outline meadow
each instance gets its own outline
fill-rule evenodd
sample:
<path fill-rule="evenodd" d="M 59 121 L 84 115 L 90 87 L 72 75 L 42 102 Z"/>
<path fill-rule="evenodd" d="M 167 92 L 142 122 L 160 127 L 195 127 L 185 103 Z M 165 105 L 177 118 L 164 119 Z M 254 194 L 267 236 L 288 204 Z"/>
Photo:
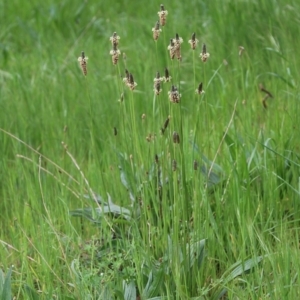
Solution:
<path fill-rule="evenodd" d="M 118 299 L 122 300 L 213 299 L 299 299 L 300 241 L 300 106 L 299 65 L 300 5 L 297 0 L 171 1 L 123 1 L 65 0 L 25 1 L 12 0 L 0 2 L 0 289 L 0 299 Z"/>

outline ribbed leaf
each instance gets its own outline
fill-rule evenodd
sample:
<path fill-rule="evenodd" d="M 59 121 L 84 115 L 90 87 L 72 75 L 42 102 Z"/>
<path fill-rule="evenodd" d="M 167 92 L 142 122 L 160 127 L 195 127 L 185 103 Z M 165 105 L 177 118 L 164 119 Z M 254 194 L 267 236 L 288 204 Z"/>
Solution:
<path fill-rule="evenodd" d="M 127 284 L 124 280 L 123 282 L 124 296 L 124 300 L 136 300 L 136 287 L 134 282 L 132 281 L 128 283 Z"/>
<path fill-rule="evenodd" d="M 5 279 L 2 288 L 2 295 L 1 300 L 10 300 L 12 299 L 11 286 L 11 280 L 12 268 L 11 266 L 7 273 L 5 277 Z"/>

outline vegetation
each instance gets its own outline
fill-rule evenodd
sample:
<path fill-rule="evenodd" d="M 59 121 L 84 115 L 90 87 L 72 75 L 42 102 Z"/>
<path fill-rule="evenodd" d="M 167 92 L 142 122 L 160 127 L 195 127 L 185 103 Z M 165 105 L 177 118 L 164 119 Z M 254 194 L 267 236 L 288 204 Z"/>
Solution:
<path fill-rule="evenodd" d="M 300 108 L 299 39 L 300 6 L 297 0 L 287 0 L 284 4 L 274 0 L 250 1 L 192 1 L 188 4 L 178 1 L 131 2 L 127 5 L 108 1 L 38 1 L 22 2 L 11 0 L 0 5 L 0 143 L 0 299 L 155 299 L 298 299 L 300 295 L 299 278 L 300 175 L 299 122 Z"/>

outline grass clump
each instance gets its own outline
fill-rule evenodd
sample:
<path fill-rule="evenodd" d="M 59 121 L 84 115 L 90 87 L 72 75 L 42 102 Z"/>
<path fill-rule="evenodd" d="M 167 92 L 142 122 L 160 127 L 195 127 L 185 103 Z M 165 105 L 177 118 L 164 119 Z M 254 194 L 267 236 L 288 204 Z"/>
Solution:
<path fill-rule="evenodd" d="M 297 42 L 295 38 L 299 4 L 292 0 L 279 9 L 276 1 L 226 3 L 217 6 L 214 2 L 185 5 L 178 3 L 136 3 L 123 7 L 119 4 L 69 1 L 28 5 L 20 8 L 15 0 L 8 3 L 1 19 L 10 26 L 2 34 L 0 61 L 1 145 L 0 200 L 1 216 L 0 253 L 0 294 L 19 299 L 215 299 L 298 299 L 300 291 L 298 284 L 299 212 L 299 147 L 297 138 L 299 106 Z"/>

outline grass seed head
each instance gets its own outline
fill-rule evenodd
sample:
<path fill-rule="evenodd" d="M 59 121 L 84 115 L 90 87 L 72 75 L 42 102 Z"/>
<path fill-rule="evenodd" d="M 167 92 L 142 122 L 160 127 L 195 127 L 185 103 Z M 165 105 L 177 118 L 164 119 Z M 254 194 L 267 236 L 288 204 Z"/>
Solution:
<path fill-rule="evenodd" d="M 162 91 L 161 86 L 161 81 L 164 79 L 160 77 L 160 73 L 158 72 L 157 71 L 156 76 L 154 79 L 154 91 L 156 95 L 159 95 L 161 92 Z"/>
<path fill-rule="evenodd" d="M 117 49 L 117 45 L 114 44 L 113 46 L 113 50 L 110 51 L 110 55 L 112 56 L 112 62 L 115 66 L 116 65 L 119 59 L 120 54 L 121 54 L 120 50 Z"/>
<path fill-rule="evenodd" d="M 111 35 L 110 40 L 112 44 L 112 46 L 116 46 L 117 47 L 119 43 L 120 38 L 115 31 L 112 36 Z"/>
<path fill-rule="evenodd" d="M 177 163 L 175 159 L 172 161 L 172 170 L 175 172 L 177 168 Z"/>
<path fill-rule="evenodd" d="M 180 139 L 179 135 L 175 130 L 173 133 L 173 143 L 175 144 L 179 144 L 180 143 Z"/>
<path fill-rule="evenodd" d="M 178 33 L 176 33 L 175 38 L 176 39 L 173 39 L 174 48 L 173 50 L 177 59 L 181 61 L 182 57 L 181 56 L 181 44 L 183 43 L 183 39 L 180 37 L 179 37 Z"/>
<path fill-rule="evenodd" d="M 157 21 L 155 26 L 156 27 L 152 28 L 153 35 L 153 39 L 156 41 L 158 40 L 160 33 L 162 30 L 160 29 L 160 25 L 159 21 Z"/>
<path fill-rule="evenodd" d="M 197 41 L 195 33 L 193 33 L 191 38 L 188 42 L 190 45 L 193 51 L 194 50 L 195 50 L 198 43 L 198 39 Z"/>
<path fill-rule="evenodd" d="M 207 60 L 210 56 L 209 52 L 208 54 L 206 48 L 206 44 L 203 43 L 202 50 L 201 54 L 200 52 L 200 57 L 203 62 L 206 62 Z"/>
<path fill-rule="evenodd" d="M 129 77 L 125 79 L 127 79 L 126 85 L 129 87 L 130 90 L 134 90 L 137 85 L 137 84 L 134 80 L 133 76 L 130 72 L 129 75 Z M 126 75 L 127 77 L 127 74 Z"/>
<path fill-rule="evenodd" d="M 259 84 L 259 89 L 263 92 L 267 94 L 270 98 L 273 98 L 273 94 L 272 96 L 271 92 L 268 91 L 263 85 L 264 84 Z"/>
<path fill-rule="evenodd" d="M 80 66 L 84 75 L 86 76 L 87 74 L 87 63 L 88 57 L 86 57 L 84 51 L 83 52 L 82 50 L 81 55 L 82 56 L 78 57 L 78 60 L 80 64 Z"/>
<path fill-rule="evenodd" d="M 243 56 L 242 55 L 244 51 L 245 50 L 243 46 L 239 46 L 239 56 Z"/>
<path fill-rule="evenodd" d="M 195 93 L 200 95 L 205 93 L 204 89 L 203 91 L 203 86 L 202 82 L 201 82 L 195 92 L 197 92 Z"/>
<path fill-rule="evenodd" d="M 168 49 L 170 54 L 170 58 L 173 59 L 175 58 L 176 50 L 175 43 L 174 45 L 173 39 L 170 39 L 170 45 L 166 48 Z"/>
<path fill-rule="evenodd" d="M 125 78 L 124 76 L 123 81 L 127 86 L 129 84 L 130 76 L 129 72 L 126 68 L 125 71 Z"/>
<path fill-rule="evenodd" d="M 177 87 L 173 85 L 172 84 L 171 91 L 168 92 L 168 94 L 170 102 L 175 103 L 179 103 L 180 101 L 181 94 L 178 91 Z"/>
<path fill-rule="evenodd" d="M 167 128 L 170 120 L 170 116 L 167 116 L 169 117 L 165 120 L 163 128 L 165 131 Z"/>
<path fill-rule="evenodd" d="M 195 160 L 194 159 L 193 167 L 195 171 L 198 170 L 198 162 Z"/>
<path fill-rule="evenodd" d="M 166 22 L 166 16 L 168 15 L 168 11 L 166 11 L 163 4 L 161 4 L 160 7 L 160 11 L 158 13 L 159 19 L 160 17 L 160 22 L 161 26 L 165 26 Z"/>
<path fill-rule="evenodd" d="M 168 68 L 165 68 L 165 76 L 163 77 L 163 81 L 166 82 L 170 82 L 172 78 L 169 73 L 169 72 Z"/>

